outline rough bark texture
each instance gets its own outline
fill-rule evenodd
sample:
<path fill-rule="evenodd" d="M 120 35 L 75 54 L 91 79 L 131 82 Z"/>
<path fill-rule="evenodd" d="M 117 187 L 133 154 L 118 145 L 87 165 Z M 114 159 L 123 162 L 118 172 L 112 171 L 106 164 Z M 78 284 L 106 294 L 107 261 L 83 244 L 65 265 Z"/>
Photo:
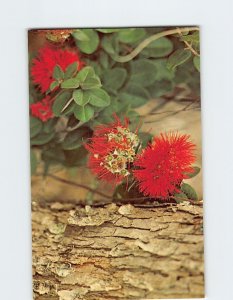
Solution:
<path fill-rule="evenodd" d="M 202 207 L 185 203 L 179 204 L 175 207 L 151 208 L 137 208 L 131 205 L 125 205 L 119 206 L 112 204 L 100 208 L 82 207 L 71 204 L 63 204 L 58 202 L 44 206 L 37 203 L 33 204 L 32 215 L 34 300 L 65 300 L 86 299 L 90 300 L 119 299 L 195 298 L 204 297 L 203 242 Z"/>

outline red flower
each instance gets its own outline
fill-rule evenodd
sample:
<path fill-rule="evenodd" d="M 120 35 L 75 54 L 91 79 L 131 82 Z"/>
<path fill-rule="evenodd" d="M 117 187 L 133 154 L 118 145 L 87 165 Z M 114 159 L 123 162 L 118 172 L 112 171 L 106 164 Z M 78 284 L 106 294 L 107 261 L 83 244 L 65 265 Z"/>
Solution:
<path fill-rule="evenodd" d="M 50 85 L 54 80 L 52 76 L 53 76 L 53 72 L 55 65 L 59 65 L 64 72 L 67 66 L 75 62 L 79 63 L 78 64 L 78 70 L 82 69 L 82 63 L 77 53 L 66 50 L 59 49 L 55 49 L 48 46 L 45 46 L 39 50 L 39 54 L 38 57 L 34 58 L 32 61 L 31 73 L 32 77 L 34 83 L 39 85 L 40 88 L 43 93 L 49 89 Z"/>
<path fill-rule="evenodd" d="M 139 142 L 138 136 L 134 133 L 129 130 L 128 118 L 123 124 L 116 115 L 115 118 L 115 122 L 107 125 L 101 125 L 97 127 L 92 138 L 91 137 L 89 143 L 85 145 L 87 150 L 90 152 L 89 162 L 89 166 L 93 173 L 97 175 L 99 179 L 102 179 L 106 181 L 115 183 L 116 184 L 120 182 L 129 175 L 129 164 L 133 162 L 136 152 L 135 152 Z"/>
<path fill-rule="evenodd" d="M 134 170 L 134 175 L 139 183 L 139 189 L 145 196 L 165 198 L 179 191 L 179 185 L 183 179 L 187 178 L 185 174 L 193 172 L 192 164 L 195 160 L 194 149 L 195 151 L 195 145 L 189 141 L 189 136 L 176 133 L 161 134 L 153 140 L 152 144 L 147 147 L 137 158 L 134 163 L 136 170 Z"/>
<path fill-rule="evenodd" d="M 36 117 L 45 122 L 49 119 L 53 118 L 54 116 L 52 110 L 52 104 L 48 95 L 47 97 L 42 100 L 42 101 L 31 104 L 30 107 L 32 116 Z"/>

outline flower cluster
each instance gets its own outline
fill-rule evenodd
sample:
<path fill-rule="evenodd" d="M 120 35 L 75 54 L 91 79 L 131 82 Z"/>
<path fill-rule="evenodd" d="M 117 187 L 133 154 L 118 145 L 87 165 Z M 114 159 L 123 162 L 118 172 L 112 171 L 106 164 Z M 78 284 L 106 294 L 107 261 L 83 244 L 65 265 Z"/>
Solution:
<path fill-rule="evenodd" d="M 32 104 L 30 106 L 32 116 L 36 117 L 45 122 L 50 119 L 54 117 L 52 110 L 52 105 L 51 100 L 49 96 L 46 96 L 43 100 Z"/>
<path fill-rule="evenodd" d="M 117 184 L 130 175 L 133 175 L 138 184 L 139 189 L 145 196 L 165 198 L 178 192 L 183 179 L 187 178 L 187 173 L 192 173 L 193 170 L 192 165 L 195 160 L 194 150 L 195 146 L 189 139 L 189 135 L 183 135 L 173 132 L 167 133 L 154 137 L 152 143 L 147 146 L 141 153 L 137 154 L 140 144 L 139 136 L 129 130 L 128 119 L 123 125 L 117 117 L 113 124 L 99 126 L 94 132 L 94 136 L 90 140 L 86 146 L 87 150 L 90 152 L 89 163 L 89 167 L 98 178 Z"/>
<path fill-rule="evenodd" d="M 31 74 L 33 82 L 40 87 L 42 93 L 46 92 L 49 88 L 54 79 L 53 78 L 53 72 L 55 65 L 59 65 L 63 71 L 72 63 L 77 62 L 77 67 L 79 71 L 82 68 L 83 64 L 80 59 L 76 52 L 72 52 L 68 50 L 57 49 L 50 46 L 46 46 L 41 48 L 37 57 L 32 60 Z"/>
<path fill-rule="evenodd" d="M 101 179 L 103 179 L 109 182 L 119 183 L 126 177 L 130 174 L 129 170 L 130 168 L 130 164 L 133 162 L 136 155 L 136 150 L 139 144 L 139 139 L 136 133 L 129 131 L 129 124 L 127 118 L 123 124 L 115 115 L 115 122 L 107 126 L 103 125 L 96 128 L 93 136 L 86 145 L 86 149 L 90 152 L 89 165 L 90 169 Z"/>
<path fill-rule="evenodd" d="M 185 179 L 187 173 L 191 173 L 193 170 L 191 165 L 194 163 L 195 159 L 194 153 L 195 145 L 189 141 L 189 135 L 181 135 L 177 133 L 170 133 L 168 134 L 161 134 L 157 137 L 155 137 L 151 145 L 148 145 L 146 149 L 137 157 L 134 163 L 135 169 L 133 172 L 135 177 L 139 183 L 139 189 L 145 196 L 156 197 L 161 197 L 165 198 L 179 191 L 179 187 L 183 179 Z"/>

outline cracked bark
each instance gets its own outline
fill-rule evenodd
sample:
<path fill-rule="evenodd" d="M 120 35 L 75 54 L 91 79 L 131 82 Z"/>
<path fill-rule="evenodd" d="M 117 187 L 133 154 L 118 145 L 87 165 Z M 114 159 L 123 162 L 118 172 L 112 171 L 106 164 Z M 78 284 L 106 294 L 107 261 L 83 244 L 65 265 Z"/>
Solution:
<path fill-rule="evenodd" d="M 112 204 L 102 208 L 92 208 L 88 206 L 82 208 L 73 204 L 55 203 L 44 205 L 33 203 L 32 212 L 33 256 L 33 280 L 34 300 L 65 300 L 86 299 L 90 300 L 115 299 L 147 299 L 170 298 L 199 298 L 204 297 L 203 242 L 202 207 L 185 203 L 179 204 L 175 207 L 155 208 L 136 208 L 131 205 L 125 205 L 119 206 Z"/>

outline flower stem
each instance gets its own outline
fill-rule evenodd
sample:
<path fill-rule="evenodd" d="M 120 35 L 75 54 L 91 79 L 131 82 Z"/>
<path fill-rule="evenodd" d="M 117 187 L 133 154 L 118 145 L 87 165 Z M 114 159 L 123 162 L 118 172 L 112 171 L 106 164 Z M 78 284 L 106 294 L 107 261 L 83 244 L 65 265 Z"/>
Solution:
<path fill-rule="evenodd" d="M 175 34 L 178 34 L 182 32 L 193 31 L 197 31 L 200 29 L 197 27 L 184 27 L 182 28 L 178 28 L 165 31 L 158 33 L 155 34 L 147 38 L 140 43 L 132 52 L 127 55 L 123 56 L 115 55 L 111 57 L 115 60 L 115 61 L 123 63 L 131 60 L 136 57 L 139 53 L 151 43 L 156 40 L 157 40 L 162 37 Z"/>

